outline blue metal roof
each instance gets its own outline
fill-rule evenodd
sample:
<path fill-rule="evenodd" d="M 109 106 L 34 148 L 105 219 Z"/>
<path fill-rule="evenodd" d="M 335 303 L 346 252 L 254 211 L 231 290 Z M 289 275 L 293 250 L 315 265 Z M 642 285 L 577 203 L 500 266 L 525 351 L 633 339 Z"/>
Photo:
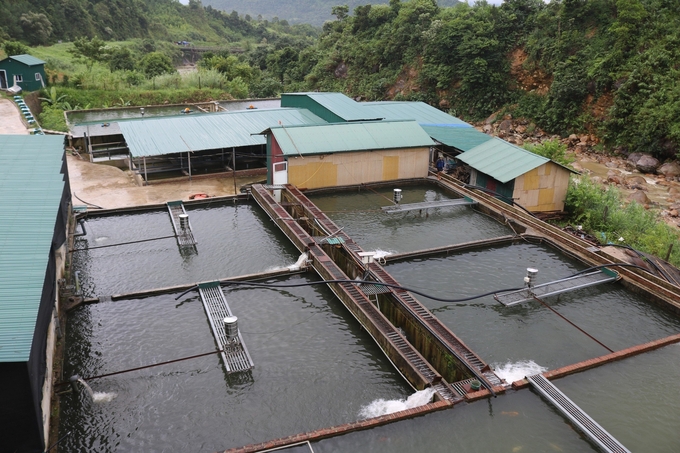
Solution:
<path fill-rule="evenodd" d="M 383 101 L 381 102 L 372 102 L 356 103 L 360 106 L 372 114 L 367 116 L 375 116 L 389 120 L 414 120 L 422 125 L 445 126 L 472 127 L 471 125 L 438 109 L 423 102 L 397 101 Z"/>
<path fill-rule="evenodd" d="M 431 146 L 435 144 L 425 131 L 414 121 L 377 121 L 373 122 L 356 122 L 297 127 L 274 127 L 270 129 L 281 149 L 284 155 L 306 155 L 370 150 L 399 149 Z"/>
<path fill-rule="evenodd" d="M 3 170 L 0 179 L 0 269 L 0 362 L 24 362 L 28 360 L 33 339 L 55 226 L 65 183 L 61 171 L 64 153 L 63 136 L 29 135 L 0 135 L 0 166 Z"/>
<path fill-rule="evenodd" d="M 493 138 L 491 136 L 477 130 L 473 127 L 461 127 L 457 124 L 447 125 L 437 125 L 421 124 L 422 128 L 433 138 L 439 142 L 463 151 L 468 151 L 481 144 Z"/>
<path fill-rule="evenodd" d="M 255 110 L 177 117 L 160 117 L 121 122 L 118 124 L 133 157 L 154 156 L 184 152 L 267 144 L 263 135 L 255 135 L 268 128 L 280 125 L 289 126 L 305 124 L 327 124 L 323 120 L 307 110 L 283 108 L 279 109 Z"/>

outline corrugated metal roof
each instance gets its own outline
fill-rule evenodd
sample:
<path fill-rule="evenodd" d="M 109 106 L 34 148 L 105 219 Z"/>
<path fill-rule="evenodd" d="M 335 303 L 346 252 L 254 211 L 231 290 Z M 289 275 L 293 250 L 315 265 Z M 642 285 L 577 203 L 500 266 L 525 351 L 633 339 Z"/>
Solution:
<path fill-rule="evenodd" d="M 356 103 L 373 114 L 370 116 L 375 116 L 389 120 L 414 120 L 423 125 L 458 125 L 461 127 L 472 127 L 471 125 L 438 109 L 423 102 L 395 101 L 384 101 L 380 102 L 372 102 Z"/>
<path fill-rule="evenodd" d="M 36 323 L 58 211 L 65 183 L 61 172 L 64 149 L 62 136 L 0 135 L 0 166 L 3 170 L 0 179 L 0 292 L 0 362 L 24 362 L 28 360 Z"/>
<path fill-rule="evenodd" d="M 287 126 L 306 124 L 327 124 L 322 119 L 303 109 L 272 109 L 268 110 L 254 110 L 180 117 L 152 118 L 118 123 L 133 157 L 154 156 L 184 152 L 267 144 L 265 137 L 257 134 L 261 131 L 280 124 Z"/>
<path fill-rule="evenodd" d="M 349 122 L 356 121 L 364 121 L 382 119 L 383 117 L 371 111 L 364 109 L 364 103 L 359 103 L 341 93 L 335 92 L 310 92 L 306 93 L 285 93 L 284 96 L 305 96 L 313 100 L 320 105 L 344 120 Z M 412 119 L 403 117 L 397 119 Z"/>
<path fill-rule="evenodd" d="M 31 66 L 43 64 L 47 63 L 46 62 L 30 55 L 26 54 L 21 54 L 23 55 L 10 56 L 11 59 L 22 63 L 26 65 Z"/>
<path fill-rule="evenodd" d="M 276 127 L 270 129 L 281 148 L 284 155 L 301 155 L 370 150 L 407 148 L 432 146 L 434 143 L 426 132 L 414 121 L 382 121 L 378 122 L 366 122 L 338 123 L 326 125 L 298 127 Z"/>
<path fill-rule="evenodd" d="M 469 165 L 473 168 L 492 177 L 502 183 L 505 183 L 542 165 L 551 160 L 518 147 L 498 138 L 493 138 L 475 147 L 468 151 L 457 156 L 458 159 Z"/>
<path fill-rule="evenodd" d="M 448 126 L 436 125 L 421 125 L 424 130 L 434 139 L 444 144 L 458 149 L 462 151 L 468 151 L 481 144 L 491 139 L 493 137 L 478 131 L 473 127 L 457 127 L 457 125 Z"/>

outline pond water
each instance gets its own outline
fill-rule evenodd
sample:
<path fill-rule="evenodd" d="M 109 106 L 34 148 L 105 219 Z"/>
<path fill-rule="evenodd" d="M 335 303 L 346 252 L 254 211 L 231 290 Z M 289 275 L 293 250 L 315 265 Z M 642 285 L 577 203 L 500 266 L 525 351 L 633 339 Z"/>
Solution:
<path fill-rule="evenodd" d="M 84 393 L 68 393 L 61 397 L 61 433 L 72 432 L 60 446 L 64 451 L 83 452 L 133 451 L 215 451 L 358 420 L 376 399 L 403 400 L 414 392 L 373 341 L 325 285 L 273 289 L 230 287 L 224 290 L 256 368 L 250 372 L 226 375 L 218 354 L 89 381 L 99 402 L 94 402 Z M 289 266 L 298 259 L 298 251 L 261 210 L 255 205 L 222 203 L 187 209 L 198 245 L 195 252 L 181 251 L 174 238 L 105 248 L 94 247 L 173 235 L 170 217 L 165 210 L 89 218 L 85 238 L 77 238 L 76 248 L 93 247 L 74 253 L 73 270 L 78 271 L 85 295 L 90 297 L 213 280 Z M 590 452 L 596 449 L 566 423 L 564 418 L 532 391 L 524 390 L 405 421 L 313 443 L 315 452 L 373 451 Z M 94 376 L 207 352 L 216 348 L 207 318 L 196 291 L 175 299 L 179 293 L 81 306 L 68 316 L 64 375 Z M 508 381 L 605 354 L 609 351 L 535 301 L 507 308 L 488 296 L 471 301 L 443 302 L 417 296 L 426 307 Z M 558 386 L 633 451 L 675 451 L 680 402 L 672 394 L 672 378 L 678 375 L 678 348 L 668 348 L 556 381 Z M 410 251 L 512 234 L 510 229 L 468 207 L 431 209 L 426 213 L 387 215 L 378 209 L 391 204 L 391 189 L 348 194 L 313 196 L 313 201 L 366 250 Z M 537 284 L 569 276 L 586 266 L 547 246 L 522 242 L 388 264 L 385 268 L 403 285 L 441 298 L 454 299 L 522 285 L 527 266 L 539 269 Z M 624 289 L 620 284 L 607 284 L 544 299 L 546 303 L 614 351 L 679 332 L 680 320 Z M 428 186 L 405 186 L 403 204 L 452 196 Z M 272 281 L 289 283 L 319 281 L 312 273 Z"/>
<path fill-rule="evenodd" d="M 341 192 L 324 195 L 311 195 L 310 199 L 365 250 L 382 250 L 396 253 L 413 251 L 514 234 L 512 230 L 493 219 L 467 206 L 432 208 L 422 212 L 418 211 L 404 213 L 388 214 L 381 211 L 380 207 L 393 205 L 392 198 L 392 187 L 372 190 L 364 189 L 360 192 Z M 458 198 L 453 194 L 447 193 L 433 185 L 402 186 L 402 204 Z"/>
<path fill-rule="evenodd" d="M 59 449 L 71 452 L 144 451 L 193 451 L 210 452 L 358 420 L 363 406 L 376 399 L 404 398 L 413 392 L 370 337 L 324 285 L 279 289 L 250 288 L 224 289 L 232 311 L 238 317 L 241 334 L 255 365 L 250 372 L 226 375 L 218 354 L 89 381 L 93 390 L 109 395 L 108 401 L 93 403 L 84 392 L 64 395 L 61 400 L 61 433 L 72 432 Z M 64 375 L 95 376 L 208 352 L 216 347 L 204 309 L 196 291 L 177 299 L 177 293 L 132 300 L 123 300 L 80 307 L 70 316 Z M 278 283 L 299 283 L 319 280 L 310 275 L 292 277 Z"/>
<path fill-rule="evenodd" d="M 680 425 L 680 394 L 677 390 L 677 378 L 680 374 L 680 345 L 674 344 L 657 350 L 553 381 L 553 383 L 611 434 L 632 452 L 664 453 L 680 451 L 680 436 L 678 432 Z"/>
<path fill-rule="evenodd" d="M 404 453 L 420 452 L 437 453 L 463 452 L 470 453 L 517 453 L 538 452 L 542 453 L 579 452 L 594 452 L 598 451 L 567 424 L 562 417 L 528 390 L 511 393 L 442 411 L 364 431 L 352 433 L 316 442 L 312 444 L 315 453 L 375 452 Z"/>
<path fill-rule="evenodd" d="M 219 279 L 269 270 L 293 265 L 300 254 L 283 234 L 258 207 L 248 204 L 227 204 L 207 205 L 187 210 L 197 244 L 195 251 L 180 250 L 175 238 L 74 252 L 74 270 L 79 272 L 83 293 L 88 297 L 123 293 Z M 174 234 L 169 212 L 161 210 L 148 212 L 102 217 L 92 217 L 86 221 L 87 236 L 76 241 L 75 248 L 97 247 L 168 236 Z"/>
<path fill-rule="evenodd" d="M 415 295 L 428 309 L 486 362 L 497 368 L 511 363 L 532 362 L 547 369 L 553 369 L 609 353 L 606 349 L 536 301 L 526 302 L 517 306 L 505 307 L 489 296 L 470 301 L 445 303 Z M 544 283 L 569 276 L 585 266 L 546 246 L 526 243 L 518 243 L 513 245 L 480 249 L 443 256 L 396 263 L 386 266 L 387 271 L 403 285 L 440 298 L 457 299 L 503 289 L 522 287 L 527 266 L 538 269 L 537 284 Z M 615 283 L 602 285 L 544 298 L 548 305 L 612 350 L 619 350 L 680 332 L 680 320 Z"/>
<path fill-rule="evenodd" d="M 74 125 L 80 125 L 89 123 L 112 122 L 123 119 L 128 119 L 147 118 L 169 116 L 183 115 L 182 110 L 187 107 L 193 110 L 193 114 L 199 114 L 198 108 L 191 104 L 182 105 L 162 106 L 144 106 L 144 116 L 141 115 L 140 107 L 135 107 L 89 111 L 72 111 L 67 114 L 69 124 Z"/>

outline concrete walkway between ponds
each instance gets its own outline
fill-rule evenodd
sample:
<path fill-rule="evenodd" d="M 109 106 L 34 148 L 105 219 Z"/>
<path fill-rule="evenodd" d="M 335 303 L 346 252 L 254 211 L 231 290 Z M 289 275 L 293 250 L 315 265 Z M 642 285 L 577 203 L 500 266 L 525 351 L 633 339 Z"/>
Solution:
<path fill-rule="evenodd" d="M 11 134 L 15 135 L 19 134 L 26 135 L 30 134 L 22 119 L 21 113 L 14 102 L 8 99 L 0 98 L 0 134 Z"/>

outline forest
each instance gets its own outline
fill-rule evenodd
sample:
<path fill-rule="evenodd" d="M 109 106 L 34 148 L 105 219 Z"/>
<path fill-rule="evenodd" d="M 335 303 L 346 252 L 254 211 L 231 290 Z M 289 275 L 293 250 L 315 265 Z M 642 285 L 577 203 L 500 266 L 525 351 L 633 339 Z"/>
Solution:
<path fill-rule="evenodd" d="M 680 87 L 677 83 L 680 57 L 680 3 L 675 0 L 539 0 L 507 0 L 498 7 L 482 1 L 442 8 L 435 0 L 392 0 L 385 4 L 330 7 L 331 19 L 319 29 L 307 24 L 291 25 L 285 18 L 262 19 L 205 6 L 198 0 L 183 5 L 175 0 L 0 0 L 0 40 L 42 47 L 57 41 L 100 40 L 101 55 L 89 61 L 118 74 L 101 89 L 132 89 L 167 71 L 151 69 L 142 59 L 151 51 L 161 52 L 176 64 L 181 63 L 181 53 L 169 43 L 186 41 L 196 45 L 211 45 L 217 48 L 199 64 L 202 70 L 219 72 L 219 86 L 238 85 L 232 96 L 272 96 L 281 92 L 315 90 L 340 91 L 357 98 L 422 100 L 472 122 L 498 111 L 532 119 L 542 129 L 556 134 L 589 133 L 599 137 L 603 149 L 648 152 L 662 159 L 677 156 L 680 139 Z M 55 82 L 73 87 L 74 65 L 55 57 L 49 66 Z M 93 87 L 80 70 L 79 88 Z"/>

